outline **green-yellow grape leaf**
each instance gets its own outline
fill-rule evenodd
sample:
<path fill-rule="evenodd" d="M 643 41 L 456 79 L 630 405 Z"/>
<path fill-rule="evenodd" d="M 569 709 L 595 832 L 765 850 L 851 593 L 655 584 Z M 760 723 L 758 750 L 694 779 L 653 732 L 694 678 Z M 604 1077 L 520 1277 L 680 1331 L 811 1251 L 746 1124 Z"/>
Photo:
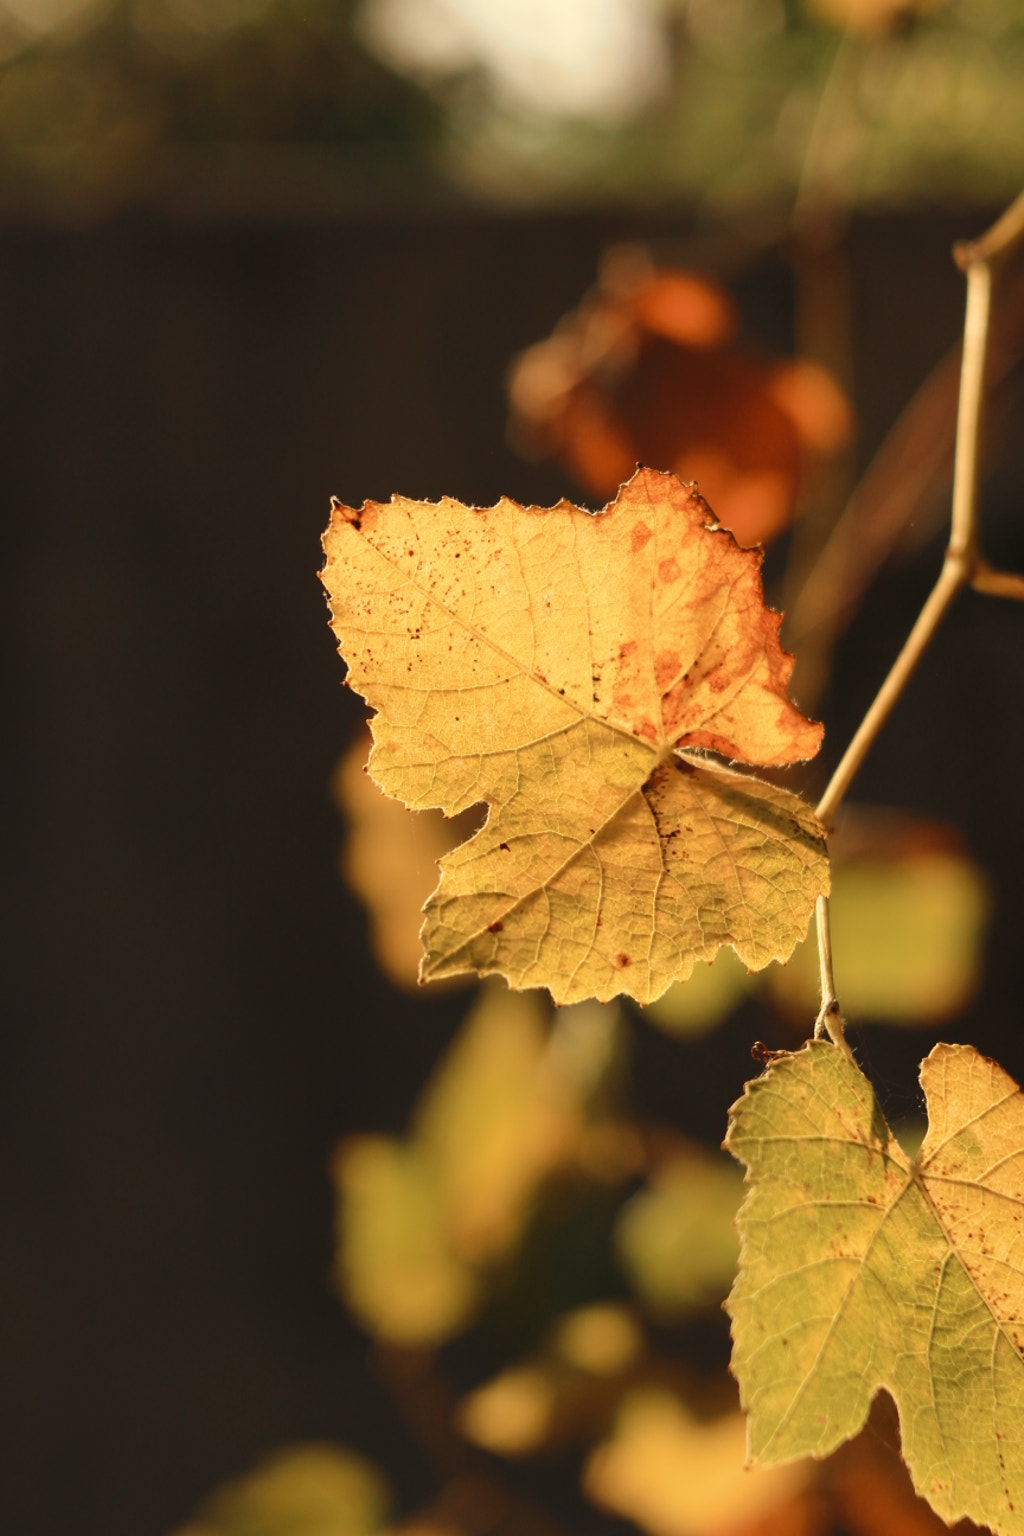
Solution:
<path fill-rule="evenodd" d="M 483 801 L 489 812 L 482 829 L 441 861 L 442 881 L 425 907 L 423 980 L 472 971 L 503 974 L 514 987 L 547 986 L 558 1003 L 627 994 L 646 1004 L 730 943 L 749 969 L 787 958 L 804 934 L 816 896 L 829 888 L 823 829 L 800 797 L 708 759 L 707 752 L 747 764 L 780 766 L 815 754 L 822 732 L 785 698 L 792 662 L 778 644 L 779 616 L 763 604 L 759 551 L 740 549 L 694 489 L 673 476 L 641 468 L 602 513 L 592 515 L 564 501 L 551 508 L 524 508 L 509 499 L 479 510 L 452 500 L 335 505 L 325 539 L 324 579 L 350 684 L 375 708 L 370 774 L 386 792 L 413 808 L 439 807 L 449 816 Z"/>
<path fill-rule="evenodd" d="M 968 1046 L 937 1045 L 922 1064 L 920 1077 L 928 1108 L 928 1132 L 913 1162 L 891 1135 L 871 1086 L 851 1060 L 828 1042 L 814 1042 L 775 1061 L 733 1107 L 726 1145 L 747 1167 L 750 1187 L 740 1213 L 741 1266 L 727 1305 L 733 1322 L 733 1367 L 747 1414 L 751 1463 L 764 1466 L 804 1455 L 823 1457 L 862 1428 L 875 1393 L 888 1390 L 899 1413 L 903 1453 L 916 1489 L 947 1522 L 966 1516 L 1001 1533 L 1024 1533 L 1024 1099 L 1006 1072 Z"/>

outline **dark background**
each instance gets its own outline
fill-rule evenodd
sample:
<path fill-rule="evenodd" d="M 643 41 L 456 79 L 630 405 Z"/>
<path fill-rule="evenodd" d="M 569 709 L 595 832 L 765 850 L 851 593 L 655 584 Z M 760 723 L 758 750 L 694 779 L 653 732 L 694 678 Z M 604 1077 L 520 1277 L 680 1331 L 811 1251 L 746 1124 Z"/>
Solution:
<path fill-rule="evenodd" d="M 389 990 L 366 954 L 364 916 L 336 877 L 340 825 L 328 797 L 328 777 L 362 712 L 342 682 L 317 573 L 330 496 L 551 500 L 573 489 L 556 468 L 525 464 L 506 447 L 502 375 L 512 353 L 543 335 L 592 281 L 602 246 L 622 236 L 686 233 L 682 217 L 513 217 L 458 212 L 367 221 L 193 224 L 138 214 L 84 228 L 5 227 L 0 233 L 0 426 L 5 514 L 2 610 L 9 663 L 2 799 L 9 852 L 5 1032 L 0 1119 L 0 1529 L 9 1536 L 161 1536 L 205 1494 L 276 1446 L 306 1438 L 348 1441 L 385 1462 L 408 1498 L 423 1494 L 426 1475 L 365 1364 L 366 1346 L 331 1293 L 332 1202 L 326 1167 L 333 1144 L 351 1130 L 401 1128 L 415 1093 L 465 1008 L 464 995 L 411 1001 Z M 997 903 L 984 990 L 970 1017 L 942 1031 L 993 1051 L 1020 1078 L 1020 795 L 1024 716 L 1020 608 L 969 595 L 961 600 L 860 777 L 857 796 L 954 821 L 990 878 Z M 850 237 L 861 462 L 962 325 L 962 281 L 948 257 L 951 239 L 984 228 L 986 213 L 856 219 Z M 717 1141 L 728 1104 L 751 1071 L 750 1040 L 773 1026 L 750 1007 L 715 1042 L 683 1046 L 638 1025 L 636 1079 L 640 1107 Z M 938 567 L 936 546 L 882 576 L 841 647 L 826 716 L 825 766 L 834 761 L 896 651 Z M 737 278 L 748 337 L 770 350 L 792 346 L 792 281 L 783 259 L 768 255 Z M 987 544 L 997 562 L 1024 568 L 1020 404 L 987 503 Z M 935 1034 L 869 1032 L 866 1057 L 892 1104 L 916 1104 L 915 1066 Z"/>

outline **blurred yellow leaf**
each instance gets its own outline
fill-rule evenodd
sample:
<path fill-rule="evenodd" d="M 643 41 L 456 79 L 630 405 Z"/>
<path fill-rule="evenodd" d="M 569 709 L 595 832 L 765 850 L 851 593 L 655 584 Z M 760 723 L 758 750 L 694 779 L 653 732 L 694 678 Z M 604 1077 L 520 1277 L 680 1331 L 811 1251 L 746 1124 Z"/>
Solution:
<path fill-rule="evenodd" d="M 601 1303 L 573 1310 L 558 1321 L 535 1357 L 505 1370 L 462 1399 L 456 1419 L 461 1433 L 478 1445 L 504 1456 L 520 1457 L 546 1449 L 558 1449 L 575 1440 L 589 1439 L 603 1428 L 621 1392 L 626 1375 L 644 1354 L 645 1342 L 640 1327 L 627 1308 L 615 1303 Z"/>
<path fill-rule="evenodd" d="M 370 772 L 384 789 L 410 806 L 457 812 L 482 802 L 490 808 L 483 828 L 442 861 L 441 883 L 425 908 L 423 978 L 471 972 L 503 974 L 515 987 L 547 986 L 558 1003 L 627 994 L 646 1004 L 729 943 L 752 969 L 789 956 L 829 875 L 823 833 L 809 806 L 792 793 L 709 760 L 706 751 L 748 764 L 780 766 L 815 754 L 822 732 L 785 698 L 792 663 L 778 644 L 779 617 L 763 604 L 759 552 L 740 549 L 696 492 L 672 475 L 640 468 L 600 515 L 570 505 L 524 508 L 506 498 L 483 510 L 446 498 L 435 505 L 397 497 L 356 510 L 336 503 L 324 539 L 326 584 L 351 683 L 376 710 Z"/>
<path fill-rule="evenodd" d="M 556 1405 L 557 1387 L 552 1372 L 539 1365 L 524 1365 L 506 1370 L 492 1381 L 468 1395 L 459 1406 L 457 1420 L 460 1431 L 473 1442 L 498 1454 L 515 1457 L 535 1451 L 544 1443 Z"/>
<path fill-rule="evenodd" d="M 754 979 L 733 949 L 721 949 L 710 965 L 699 961 L 686 983 L 675 983 L 658 999 L 645 1008 L 645 1016 L 669 1034 L 697 1036 L 709 1031 L 729 1015 L 754 985 Z"/>
<path fill-rule="evenodd" d="M 372 1536 L 383 1528 L 389 1502 L 386 1484 L 371 1464 L 350 1450 L 322 1445 L 308 1445 L 281 1451 L 249 1475 L 227 1485 L 212 1497 L 194 1522 L 178 1532 L 176 1536 Z"/>
<path fill-rule="evenodd" d="M 409 1140 L 359 1136 L 340 1147 L 335 1166 L 339 1197 L 338 1284 L 347 1302 L 368 1331 L 396 1342 L 434 1344 L 451 1337 L 469 1322 L 480 1301 L 485 1267 L 508 1251 L 518 1238 L 543 1180 L 580 1153 L 589 1099 L 615 1055 L 616 1014 L 592 1004 L 561 1011 L 549 1033 L 538 994 L 516 994 L 495 983 L 487 987 L 430 1082 L 415 1113 Z"/>
<path fill-rule="evenodd" d="M 582 1124 L 570 1082 L 550 1058 L 542 1008 L 537 994 L 513 994 L 500 985 L 488 988 L 431 1083 L 415 1118 L 417 1142 L 436 1171 L 442 1192 L 446 1236 L 453 1249 L 468 1261 L 480 1261 L 503 1251 L 518 1231 L 537 1183 L 546 1173 L 573 1154 Z"/>
<path fill-rule="evenodd" d="M 584 1470 L 583 1489 L 593 1501 L 638 1523 L 653 1536 L 738 1536 L 744 1532 L 808 1532 L 811 1514 L 799 1501 L 808 1481 L 807 1463 L 766 1471 L 746 1470 L 746 1431 L 744 1418 L 738 1412 L 705 1424 L 697 1423 L 678 1398 L 662 1390 L 644 1389 L 629 1393 L 622 1403 L 612 1438 L 593 1452 Z"/>
<path fill-rule="evenodd" d="M 901 853 L 897 848 L 890 857 L 880 853 L 847 864 L 837 857 L 833 865 L 831 920 L 836 983 L 846 1013 L 853 1019 L 877 1019 L 906 1024 L 930 1023 L 954 1015 L 970 1001 L 979 979 L 983 939 L 990 903 L 984 878 L 969 856 L 951 849 Z M 774 996 L 787 1007 L 804 1015 L 815 1013 L 821 997 L 816 939 L 812 935 L 797 949 L 786 967 L 775 967 L 765 979 Z"/>
<path fill-rule="evenodd" d="M 643 1349 L 643 1339 L 638 1323 L 626 1307 L 610 1303 L 599 1303 L 571 1311 L 558 1325 L 553 1336 L 553 1347 L 561 1358 L 580 1371 L 599 1376 L 613 1376 L 619 1374 L 631 1365 Z"/>
<path fill-rule="evenodd" d="M 823 19 L 848 32 L 872 35 L 890 31 L 945 2 L 945 0 L 808 0 L 809 8 Z"/>
<path fill-rule="evenodd" d="M 438 879 L 437 862 L 471 832 L 474 816 L 447 818 L 438 810 L 410 811 L 383 793 L 364 771 L 372 740 L 368 728 L 360 731 L 338 765 L 332 781 L 333 796 L 348 825 L 341 861 L 342 877 L 367 908 L 370 921 L 370 944 L 376 962 L 390 982 L 408 991 L 417 989 L 423 907 Z"/>
<path fill-rule="evenodd" d="M 339 1197 L 339 1247 L 335 1270 L 342 1295 L 362 1325 L 372 1333 L 398 1343 L 436 1344 L 452 1336 L 469 1320 L 479 1299 L 479 1278 L 452 1251 L 446 1237 L 446 1205 L 439 1171 L 419 1147 L 377 1137 L 361 1137 L 341 1147 L 335 1163 Z"/>
<path fill-rule="evenodd" d="M 649 1186 L 639 1191 L 622 1210 L 614 1233 L 617 1251 L 635 1292 L 653 1314 L 665 1319 L 677 1318 L 692 1310 L 723 1301 L 736 1270 L 739 1248 L 734 1222 L 742 1196 L 742 1180 L 728 1163 L 695 1149 L 675 1154 L 656 1170 Z"/>

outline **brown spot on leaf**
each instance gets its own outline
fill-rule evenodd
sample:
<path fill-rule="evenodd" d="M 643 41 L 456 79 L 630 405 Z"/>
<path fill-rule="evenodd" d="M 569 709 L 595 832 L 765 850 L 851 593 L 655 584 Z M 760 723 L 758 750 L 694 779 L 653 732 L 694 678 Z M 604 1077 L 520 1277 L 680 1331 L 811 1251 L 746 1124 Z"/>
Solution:
<path fill-rule="evenodd" d="M 674 650 L 666 650 L 659 653 L 655 659 L 655 674 L 656 684 L 660 692 L 666 691 L 679 673 L 681 664 L 681 659 L 678 652 Z"/>
<path fill-rule="evenodd" d="M 659 562 L 658 569 L 658 580 L 663 584 L 668 584 L 679 579 L 681 573 L 677 561 L 673 556 Z"/>
<path fill-rule="evenodd" d="M 631 531 L 631 547 L 632 553 L 637 554 L 647 545 L 653 535 L 649 526 L 643 522 L 638 522 Z"/>
<path fill-rule="evenodd" d="M 504 928 L 503 921 L 498 920 L 488 925 L 488 932 L 494 934 L 502 932 Z"/>
<path fill-rule="evenodd" d="M 629 955 L 623 952 L 615 955 L 615 963 L 618 968 L 623 969 L 627 968 L 631 963 L 631 959 Z"/>

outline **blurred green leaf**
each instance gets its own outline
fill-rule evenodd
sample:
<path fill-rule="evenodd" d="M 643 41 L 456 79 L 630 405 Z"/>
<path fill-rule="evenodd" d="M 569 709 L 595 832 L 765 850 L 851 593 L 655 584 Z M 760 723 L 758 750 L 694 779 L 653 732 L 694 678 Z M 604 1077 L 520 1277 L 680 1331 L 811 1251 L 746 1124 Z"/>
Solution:
<path fill-rule="evenodd" d="M 500 982 L 484 988 L 467 1021 L 431 1079 L 414 1114 L 412 1135 L 405 1141 L 371 1136 L 354 1138 L 340 1148 L 334 1167 L 339 1196 L 337 1278 L 341 1293 L 362 1324 L 374 1335 L 402 1343 L 438 1344 L 467 1326 L 482 1301 L 487 1268 L 515 1247 L 545 1181 L 554 1171 L 581 1159 L 602 1162 L 586 1131 L 603 1082 L 618 1057 L 618 1011 L 592 1004 L 558 1011 L 552 1028 L 537 993 L 511 993 Z"/>
<path fill-rule="evenodd" d="M 844 1010 L 852 1019 L 874 1019 L 910 1025 L 931 1023 L 954 1015 L 968 1003 L 979 981 L 984 934 L 990 903 L 983 875 L 967 856 L 950 850 L 900 855 L 898 848 L 893 856 L 834 863 L 831 922 L 836 984 Z M 819 973 L 816 943 L 813 934 L 796 951 L 786 967 L 773 967 L 766 979 L 771 994 L 787 1008 L 804 1016 L 816 1013 L 819 1001 Z"/>
<path fill-rule="evenodd" d="M 635 1292 L 652 1314 L 664 1320 L 678 1318 L 693 1310 L 723 1301 L 735 1273 L 739 1247 L 734 1221 L 742 1196 L 742 1180 L 727 1161 L 695 1149 L 677 1153 L 659 1167 L 647 1187 L 640 1190 L 622 1209 L 615 1232 L 616 1250 Z"/>
<path fill-rule="evenodd" d="M 339 1249 L 335 1267 L 339 1287 L 348 1306 L 369 1332 L 399 1343 L 439 1343 L 460 1330 L 471 1317 L 479 1298 L 479 1282 L 473 1271 L 452 1252 L 445 1234 L 445 1200 L 437 1170 L 419 1148 L 377 1137 L 363 1137 L 341 1147 L 336 1164 L 339 1204 Z"/>
<path fill-rule="evenodd" d="M 711 1030 L 731 1013 L 757 982 L 730 946 L 720 950 L 712 963 L 697 962 L 689 979 L 684 983 L 675 983 L 657 1000 L 643 1010 L 645 1016 L 668 1034 L 698 1036 Z"/>
<path fill-rule="evenodd" d="M 371 1536 L 383 1528 L 390 1500 L 384 1481 L 370 1463 L 350 1450 L 322 1445 L 308 1445 L 281 1451 L 246 1477 L 229 1484 L 213 1496 L 194 1522 L 178 1532 L 176 1536 Z"/>

